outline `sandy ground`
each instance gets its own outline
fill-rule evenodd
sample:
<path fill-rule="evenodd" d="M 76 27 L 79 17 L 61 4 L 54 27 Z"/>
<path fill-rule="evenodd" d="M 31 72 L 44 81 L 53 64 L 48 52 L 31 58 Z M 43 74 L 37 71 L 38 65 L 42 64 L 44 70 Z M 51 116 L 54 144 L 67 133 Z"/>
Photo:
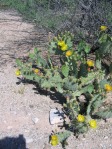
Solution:
<path fill-rule="evenodd" d="M 12 10 L 1 10 L 0 13 L 0 73 L 0 149 L 58 149 L 62 149 L 61 145 L 55 146 L 57 147 L 52 147 L 49 143 L 49 136 L 53 130 L 59 130 L 59 127 L 56 125 L 50 125 L 49 120 L 49 112 L 51 108 L 56 108 L 60 109 L 62 108 L 56 99 L 50 97 L 50 95 L 46 96 L 47 95 L 41 95 L 35 88 L 35 86 L 28 84 L 16 83 L 20 80 L 15 75 L 15 60 L 17 57 L 21 57 L 26 55 L 36 46 L 43 48 L 47 42 L 48 37 L 44 29 L 37 27 L 35 28 L 34 24 L 24 21 L 20 15 L 16 11 Z M 68 140 L 68 144 L 67 149 L 112 149 L 112 122 L 110 118 L 106 123 L 104 121 L 100 122 L 98 130 L 91 130 L 84 136 L 81 134 L 77 140 L 73 134 Z M 112 102 L 112 94 L 110 94 L 109 98 Z M 19 143 L 16 141 L 21 139 L 21 142 Z M 4 142 L 8 139 L 8 143 Z"/>

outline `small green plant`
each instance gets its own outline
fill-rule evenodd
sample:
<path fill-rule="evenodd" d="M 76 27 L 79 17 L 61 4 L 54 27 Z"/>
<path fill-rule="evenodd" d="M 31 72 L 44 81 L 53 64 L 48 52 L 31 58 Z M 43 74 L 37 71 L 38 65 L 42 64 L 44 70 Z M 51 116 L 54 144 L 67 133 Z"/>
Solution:
<path fill-rule="evenodd" d="M 66 101 L 63 105 L 65 109 L 65 113 L 69 116 L 70 121 L 68 124 L 70 130 L 76 134 L 87 132 L 91 128 L 95 129 L 98 125 L 95 117 L 104 119 L 107 118 L 112 117 L 112 108 L 108 107 L 102 108 L 108 92 L 112 91 L 111 78 L 106 76 L 105 69 L 101 62 L 101 58 L 100 54 L 96 54 L 94 60 L 91 60 L 89 54 L 91 50 L 91 45 L 83 41 L 81 41 L 76 45 L 73 44 L 74 35 L 69 32 L 65 32 L 60 34 L 52 40 L 49 44 L 49 48 L 46 60 L 42 57 L 41 51 L 36 48 L 34 49 L 34 53 L 31 53 L 27 62 L 20 61 L 18 58 L 16 62 L 18 66 L 19 72 L 24 78 L 32 81 L 38 83 L 39 87 L 45 90 L 52 90 L 60 93 L 65 97 Z M 51 138 L 51 143 L 53 145 L 57 145 L 60 141 L 59 136 Z M 101 49 L 103 44 L 102 40 L 105 31 L 104 30 L 99 39 L 99 44 Z M 59 58 L 52 59 L 52 54 Z M 105 44 L 109 46 L 106 38 Z M 109 42 L 110 40 L 112 38 L 109 38 Z M 55 138 L 53 141 L 52 139 Z M 96 51 L 99 52 L 101 51 Z"/>

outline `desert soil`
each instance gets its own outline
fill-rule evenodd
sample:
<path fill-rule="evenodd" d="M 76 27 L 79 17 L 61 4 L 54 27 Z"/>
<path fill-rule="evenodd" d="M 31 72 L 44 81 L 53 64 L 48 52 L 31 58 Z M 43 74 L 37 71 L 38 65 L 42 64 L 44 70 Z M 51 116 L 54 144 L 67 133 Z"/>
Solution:
<path fill-rule="evenodd" d="M 61 145 L 55 146 L 57 147 L 52 147 L 49 143 L 49 135 L 52 133 L 50 132 L 61 129 L 56 125 L 50 125 L 49 120 L 49 112 L 51 108 L 56 108 L 60 109 L 63 107 L 59 104 L 57 100 L 52 98 L 48 94 L 47 96 L 39 93 L 32 84 L 28 84 L 18 83 L 19 79 L 15 75 L 16 66 L 15 59 L 21 57 L 28 55 L 29 52 L 33 50 L 34 47 L 38 47 L 43 50 L 47 44 L 48 38 L 48 33 L 44 29 L 22 19 L 22 16 L 14 10 L 11 10 L 0 10 L 0 69 L 0 128 L 0 149 L 26 149 L 24 148 L 31 149 L 62 149 Z M 80 135 L 78 139 L 74 136 L 72 134 L 67 141 L 68 143 L 67 149 L 112 149 L 112 122 L 110 118 L 106 123 L 103 121 L 99 123 L 99 127 L 95 130 L 91 130 L 84 136 Z M 15 138 L 15 140 L 21 136 L 22 134 L 25 140 L 25 143 L 18 143 L 10 138 Z M 112 94 L 110 94 L 108 98 L 112 101 Z M 6 136 L 9 140 L 9 142 L 5 143 Z"/>

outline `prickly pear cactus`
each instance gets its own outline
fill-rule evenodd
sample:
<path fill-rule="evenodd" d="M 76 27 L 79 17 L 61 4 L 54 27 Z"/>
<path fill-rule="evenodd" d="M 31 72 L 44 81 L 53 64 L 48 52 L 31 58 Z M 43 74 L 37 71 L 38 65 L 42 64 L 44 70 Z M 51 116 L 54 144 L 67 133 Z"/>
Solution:
<path fill-rule="evenodd" d="M 89 53 L 91 50 L 91 46 L 84 41 L 82 41 L 74 47 L 73 40 L 73 36 L 70 32 L 66 32 L 59 35 L 52 40 L 49 45 L 48 55 L 46 57 L 46 61 L 42 56 L 41 52 L 35 47 L 34 52 L 30 54 L 27 63 L 26 61 L 18 60 L 16 61 L 18 66 L 19 71 L 20 71 L 22 76 L 27 80 L 29 80 L 39 85 L 39 87 L 46 90 L 50 90 L 61 93 L 65 99 L 66 102 L 63 105 L 66 113 L 70 121 L 69 125 L 73 132 L 78 133 L 83 133 L 89 130 L 89 128 L 97 128 L 97 121 L 91 118 L 98 115 L 98 118 L 108 118 L 112 116 L 112 111 L 111 107 L 107 107 L 102 110 L 102 105 L 104 104 L 107 93 L 112 91 L 111 79 L 111 75 L 106 76 L 106 71 L 104 67 L 101 62 L 100 56 L 101 55 L 97 53 L 94 61 L 89 59 L 88 60 Z M 57 134 L 60 142 L 63 142 L 69 135 L 68 131 L 64 133 Z M 58 63 L 57 67 L 53 62 L 52 54 L 58 56 Z M 107 42 L 101 41 L 104 39 L 100 39 L 100 40 L 100 44 Z M 81 96 L 86 97 L 81 101 Z M 109 70 L 111 71 L 111 65 Z M 108 49 L 109 44 L 107 47 Z"/>

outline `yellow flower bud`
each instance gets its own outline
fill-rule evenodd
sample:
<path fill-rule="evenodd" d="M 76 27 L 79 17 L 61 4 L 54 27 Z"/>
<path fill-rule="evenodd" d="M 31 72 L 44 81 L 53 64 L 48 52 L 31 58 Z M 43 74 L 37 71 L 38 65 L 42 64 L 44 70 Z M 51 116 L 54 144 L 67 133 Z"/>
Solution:
<path fill-rule="evenodd" d="M 39 69 L 34 69 L 34 73 L 37 74 L 39 73 Z"/>
<path fill-rule="evenodd" d="M 77 117 L 78 122 L 84 122 L 85 121 L 85 117 L 83 115 L 79 114 Z"/>
<path fill-rule="evenodd" d="M 65 44 L 65 42 L 63 41 L 58 41 L 58 46 L 64 46 Z"/>
<path fill-rule="evenodd" d="M 97 128 L 97 124 L 96 120 L 93 119 L 89 121 L 89 124 L 91 128 Z"/>
<path fill-rule="evenodd" d="M 52 135 L 51 138 L 53 140 L 57 140 L 58 139 L 57 135 Z"/>
<path fill-rule="evenodd" d="M 106 31 L 107 30 L 107 26 L 102 26 L 104 25 L 100 26 L 100 30 L 102 31 Z"/>
<path fill-rule="evenodd" d="M 108 84 L 107 85 L 106 83 L 104 87 L 106 91 L 112 91 L 112 86 Z"/>
<path fill-rule="evenodd" d="M 88 66 L 90 67 L 94 67 L 94 62 L 92 60 L 88 60 L 87 63 Z"/>
<path fill-rule="evenodd" d="M 70 50 L 69 49 L 66 53 L 67 58 L 68 57 L 71 56 L 73 52 Z"/>
<path fill-rule="evenodd" d="M 22 75 L 21 74 L 20 70 L 16 70 L 15 75 L 16 73 L 16 76 Z"/>
<path fill-rule="evenodd" d="M 66 51 L 68 48 L 67 44 L 64 44 L 61 48 L 62 51 Z"/>

